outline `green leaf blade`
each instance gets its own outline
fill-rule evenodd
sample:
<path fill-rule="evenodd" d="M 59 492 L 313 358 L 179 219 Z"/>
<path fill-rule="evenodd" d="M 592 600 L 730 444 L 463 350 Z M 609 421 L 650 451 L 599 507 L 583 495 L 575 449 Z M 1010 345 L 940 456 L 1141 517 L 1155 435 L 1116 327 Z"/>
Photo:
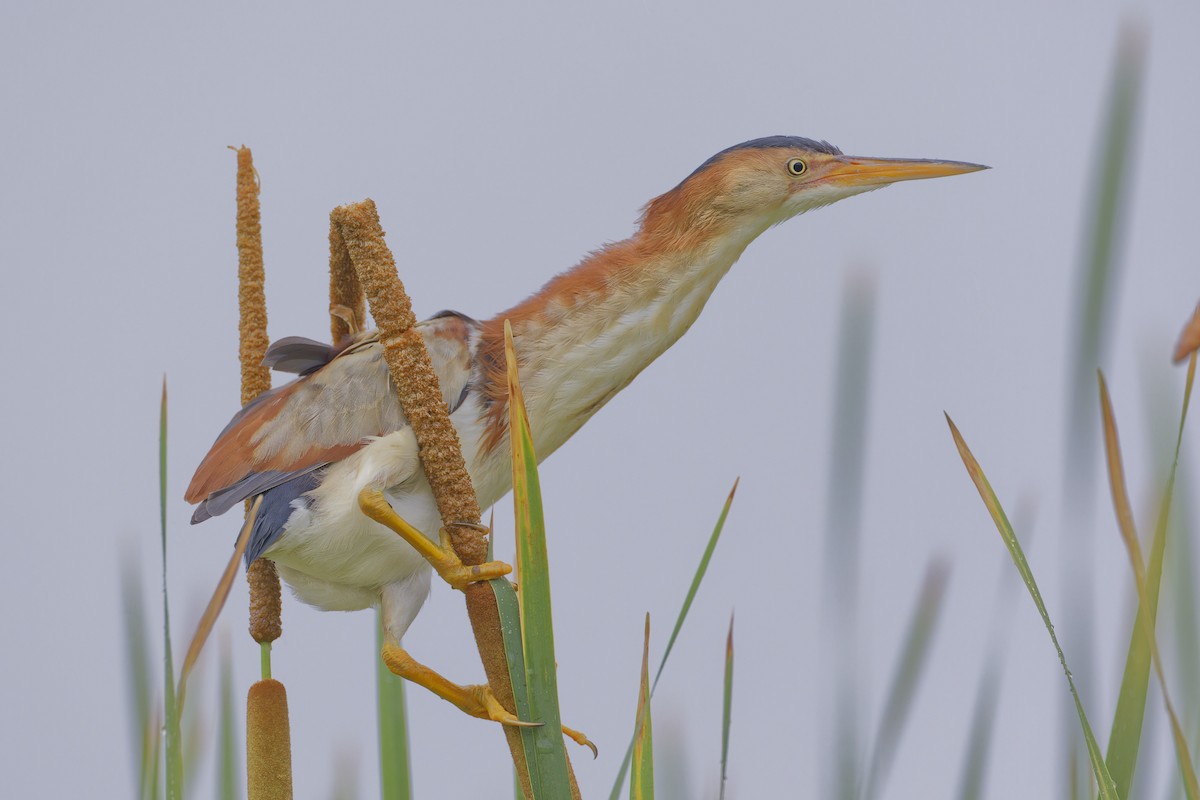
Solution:
<path fill-rule="evenodd" d="M 1119 794 L 1104 761 L 1084 709 L 1072 675 L 1036 582 L 1013 529 L 995 493 L 974 456 L 952 420 L 946 415 L 953 439 L 966 468 L 999 532 L 1017 569 L 1020 574 L 1049 634 L 1067 680 L 1086 743 L 1088 757 L 1097 780 L 1102 800 L 1119 800 Z"/>
<path fill-rule="evenodd" d="M 726 646 L 723 688 L 721 751 L 721 765 L 719 799 L 724 800 L 727 781 L 728 754 L 730 741 L 734 661 L 734 618 L 731 614 Z"/>
<path fill-rule="evenodd" d="M 160 524 L 162 559 L 164 661 L 166 765 L 166 793 L 168 800 L 183 800 L 183 770 L 182 739 L 179 710 L 176 702 L 174 669 L 171 643 L 167 581 L 167 386 L 164 375 L 160 412 L 159 439 L 159 478 Z"/>
<path fill-rule="evenodd" d="M 648 665 L 649 660 L 650 618 L 647 613 L 645 623 L 644 644 L 639 687 L 639 694 L 632 761 L 632 770 L 630 784 L 630 800 L 654 800 L 654 778 L 653 745 L 649 674 Z"/>
<path fill-rule="evenodd" d="M 376 671 L 378 737 L 380 760 L 381 800 L 410 800 L 412 796 L 412 781 L 409 731 L 407 721 L 404 680 L 391 672 L 379 654 L 384 644 L 384 638 L 381 612 L 377 610 L 376 641 L 372 656 Z"/>
<path fill-rule="evenodd" d="M 864 796 L 870 798 L 878 795 L 891 764 L 933 641 L 933 634 L 943 603 L 949 572 L 945 563 L 935 559 L 928 566 L 892 678 L 876 738 Z"/>
<path fill-rule="evenodd" d="M 505 321 L 505 348 L 508 361 L 509 427 L 512 455 L 517 554 L 520 589 L 518 596 L 528 709 L 528 720 L 540 723 L 540 727 L 524 729 L 526 751 L 535 798 L 563 798 L 571 783 L 562 732 L 558 698 L 549 569 L 542 500 L 532 437 L 521 391 L 511 328 Z"/>
<path fill-rule="evenodd" d="M 672 633 L 650 690 L 651 697 L 665 666 L 673 645 L 681 630 L 693 600 L 705 575 L 712 556 L 723 529 L 740 480 L 736 479 L 723 507 L 716 524 L 710 536 L 674 626 Z M 610 791 L 609 800 L 618 800 L 630 765 L 634 744 L 632 739 L 628 746 Z"/>

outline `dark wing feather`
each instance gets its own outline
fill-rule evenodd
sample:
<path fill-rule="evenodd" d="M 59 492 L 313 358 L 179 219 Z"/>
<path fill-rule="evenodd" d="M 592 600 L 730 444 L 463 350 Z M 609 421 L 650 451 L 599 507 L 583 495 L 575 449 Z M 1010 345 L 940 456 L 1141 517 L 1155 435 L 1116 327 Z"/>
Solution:
<path fill-rule="evenodd" d="M 329 363 L 340 352 L 335 346 L 303 337 L 293 336 L 274 341 L 268 348 L 261 363 L 274 370 L 303 376 L 315 371 Z"/>
<path fill-rule="evenodd" d="M 284 526 L 296 508 L 294 502 L 305 503 L 309 501 L 304 494 L 319 486 L 320 478 L 316 472 L 309 472 L 265 491 L 245 554 L 245 562 L 247 567 L 271 547 L 283 532 Z"/>

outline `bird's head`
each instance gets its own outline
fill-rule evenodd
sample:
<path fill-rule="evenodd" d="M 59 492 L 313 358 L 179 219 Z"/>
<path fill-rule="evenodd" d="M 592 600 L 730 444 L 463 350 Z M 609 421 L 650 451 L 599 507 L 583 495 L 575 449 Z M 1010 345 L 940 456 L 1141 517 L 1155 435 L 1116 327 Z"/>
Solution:
<path fill-rule="evenodd" d="M 677 233 L 684 231 L 745 229 L 751 236 L 801 213 L 853 195 L 877 189 L 900 181 L 947 176 L 986 169 L 983 165 L 952 161 L 872 158 L 843 155 L 839 149 L 827 143 L 798 137 L 774 136 L 744 142 L 713 155 L 671 191 L 651 201 L 643 217 L 643 230 Z"/>

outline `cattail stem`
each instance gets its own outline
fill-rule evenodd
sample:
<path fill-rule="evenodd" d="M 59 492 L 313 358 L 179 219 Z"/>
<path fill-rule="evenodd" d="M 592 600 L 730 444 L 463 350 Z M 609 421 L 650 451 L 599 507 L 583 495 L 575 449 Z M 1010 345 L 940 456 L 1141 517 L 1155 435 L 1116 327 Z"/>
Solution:
<path fill-rule="evenodd" d="M 344 249 L 358 274 L 380 332 L 387 362 L 403 408 L 420 446 L 420 455 L 444 524 L 448 527 L 455 522 L 479 523 L 481 515 L 456 432 L 450 420 L 431 361 L 416 323 L 409 299 L 399 278 L 393 257 L 386 245 L 375 205 L 369 200 L 362 203 L 340 207 L 334 210 L 330 220 L 340 231 L 343 248 L 331 248 L 331 263 L 336 263 Z M 481 563 L 486 554 L 486 541 L 479 561 L 466 563 Z"/>
<path fill-rule="evenodd" d="M 265 277 L 258 192 L 259 186 L 250 149 L 244 146 L 237 150 L 237 245 L 239 256 L 239 355 L 241 367 L 241 402 L 245 405 L 270 388 L 270 370 L 262 363 L 268 346 Z M 256 642 L 273 641 L 281 635 L 281 589 L 274 563 L 264 559 L 259 559 L 248 568 L 247 577 L 250 587 L 250 632 Z M 269 648 L 266 657 L 269 663 Z"/>
<path fill-rule="evenodd" d="M 264 680 L 252 685 L 247 697 L 247 784 L 249 800 L 292 800 L 290 732 L 286 692 L 282 684 L 271 679 L 270 643 L 281 635 L 281 588 L 274 562 L 259 557 L 247 570 L 250 593 L 250 634 L 260 645 Z M 243 147 L 237 151 L 237 242 L 239 254 L 239 353 L 241 365 L 241 397 L 243 406 L 270 388 L 270 372 L 262 363 L 268 344 L 264 270 L 257 177 L 249 148 Z"/>
<path fill-rule="evenodd" d="M 387 247 L 375 204 L 370 200 L 336 208 L 331 215 L 331 292 L 340 292 L 347 282 L 332 276 L 350 262 L 361 283 L 377 325 L 397 395 L 418 442 L 423 467 L 435 497 L 444 526 L 451 530 L 454 550 L 466 565 L 477 565 L 487 560 L 488 544 L 486 537 L 472 528 L 451 525 L 458 522 L 479 523 L 481 514 L 459 443 L 421 335 L 415 328 L 416 321 L 409 299 L 398 276 L 394 258 Z M 468 613 L 491 690 L 502 705 L 511 711 L 515 708 L 497 607 L 490 587 L 472 583 L 465 591 Z M 530 782 L 522 739 L 517 729 L 503 727 L 521 787 L 529 797 Z M 351 307 L 352 287 L 332 296 L 334 303 Z M 572 772 L 572 796 L 579 796 Z"/>

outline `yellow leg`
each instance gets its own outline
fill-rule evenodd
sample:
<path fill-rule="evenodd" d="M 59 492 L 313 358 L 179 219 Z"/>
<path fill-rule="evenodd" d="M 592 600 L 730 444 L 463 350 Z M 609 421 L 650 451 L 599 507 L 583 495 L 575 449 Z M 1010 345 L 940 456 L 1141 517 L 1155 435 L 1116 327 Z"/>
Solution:
<path fill-rule="evenodd" d="M 419 663 L 397 644 L 389 640 L 383 647 L 382 657 L 390 671 L 425 688 L 456 706 L 469 715 L 507 725 L 526 727 L 539 727 L 541 723 L 522 721 L 499 703 L 487 685 L 457 685 L 433 670 Z"/>
<path fill-rule="evenodd" d="M 452 682 L 432 669 L 418 662 L 390 637 L 382 649 L 382 658 L 390 671 L 427 689 L 439 697 L 451 703 L 469 715 L 511 726 L 526 727 L 540 727 L 542 723 L 521 720 L 502 706 L 487 685 L 460 685 Z M 589 747 L 595 757 L 599 754 L 596 746 L 582 733 L 563 725 L 562 732 L 578 744 Z"/>
<path fill-rule="evenodd" d="M 413 547 L 431 564 L 441 577 L 455 589 L 462 589 L 470 583 L 501 577 L 512 571 L 511 565 L 496 561 L 473 566 L 464 565 L 451 546 L 449 536 L 445 529 L 440 531 L 440 546 L 431 541 L 397 514 L 380 491 L 373 489 L 363 489 L 359 495 L 359 506 L 365 515 L 394 531 Z"/>

